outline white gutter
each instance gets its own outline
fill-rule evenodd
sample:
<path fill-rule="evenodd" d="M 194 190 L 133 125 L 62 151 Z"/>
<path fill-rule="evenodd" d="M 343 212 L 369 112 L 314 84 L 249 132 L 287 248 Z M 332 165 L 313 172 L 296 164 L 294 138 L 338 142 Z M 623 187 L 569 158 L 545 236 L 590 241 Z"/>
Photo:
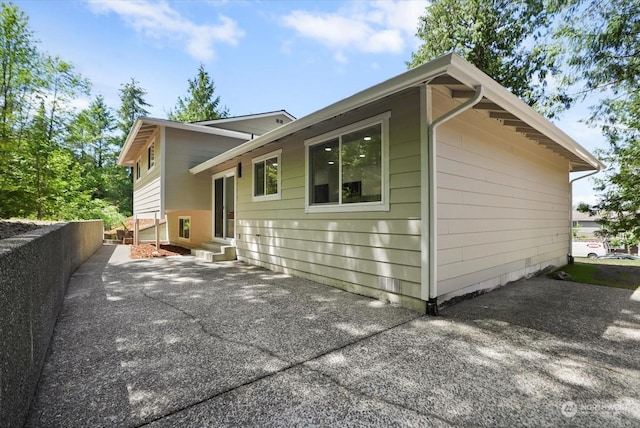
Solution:
<path fill-rule="evenodd" d="M 282 115 L 286 117 L 292 121 L 296 119 L 296 118 L 284 110 L 279 110 L 277 111 L 255 114 L 244 115 L 225 118 L 202 121 L 195 122 L 191 122 L 191 124 L 203 125 L 204 126 L 215 125 L 221 123 L 225 123 L 241 121 L 257 119 L 271 117 L 275 116 Z"/>
<path fill-rule="evenodd" d="M 523 101 L 503 87 L 489 76 L 459 56 L 454 54 L 451 59 L 451 66 L 448 71 L 449 75 L 467 86 L 472 87 L 479 85 L 483 86 L 484 97 L 520 119 L 536 130 L 545 135 L 557 144 L 575 155 L 597 169 L 605 168 L 603 164 L 567 134 Z"/>
<path fill-rule="evenodd" d="M 427 314 L 438 315 L 437 300 L 438 293 L 437 288 L 437 186 L 437 130 L 439 126 L 474 106 L 482 100 L 484 92 L 483 85 L 476 85 L 474 97 L 439 117 L 431 122 L 430 113 L 428 119 L 427 137 L 428 165 L 425 172 L 425 164 L 421 168 L 421 176 L 428 174 L 428 198 L 422 198 L 421 206 L 422 236 L 421 240 L 424 248 L 426 239 L 428 239 L 428 266 L 424 265 L 425 259 L 423 255 L 423 264 L 421 268 L 421 280 L 423 284 L 427 281 L 428 285 L 428 296 L 422 296 L 423 300 L 427 300 Z M 431 103 L 430 88 L 427 87 L 427 108 L 431 111 Z"/>
<path fill-rule="evenodd" d="M 415 68 L 388 80 L 301 118 L 283 125 L 246 143 L 242 144 L 207 161 L 190 169 L 190 173 L 197 174 L 274 141 L 280 139 L 321 122 L 346 113 L 375 101 L 394 94 L 404 89 L 427 82 L 447 72 L 452 54 L 434 60 L 429 65 L 429 70 L 425 71 L 424 66 Z"/>
<path fill-rule="evenodd" d="M 482 86 L 485 98 L 495 103 L 546 136 L 596 169 L 604 167 L 600 162 L 566 134 L 522 101 L 501 86 L 482 71 L 455 54 L 448 54 L 424 65 L 420 66 L 333 104 L 306 116 L 283 125 L 250 141 L 204 162 L 190 169 L 191 174 L 197 174 L 270 143 L 321 122 L 346 113 L 351 110 L 393 94 L 404 89 L 426 83 L 438 76 L 446 74 L 468 87 Z"/>
<path fill-rule="evenodd" d="M 596 169 L 596 170 L 582 176 L 573 179 L 569 181 L 570 189 L 570 193 L 569 216 L 569 240 L 568 263 L 573 264 L 572 246 L 573 238 L 573 183 L 576 181 L 581 180 L 588 177 L 593 175 L 601 171 L 601 168 Z"/>

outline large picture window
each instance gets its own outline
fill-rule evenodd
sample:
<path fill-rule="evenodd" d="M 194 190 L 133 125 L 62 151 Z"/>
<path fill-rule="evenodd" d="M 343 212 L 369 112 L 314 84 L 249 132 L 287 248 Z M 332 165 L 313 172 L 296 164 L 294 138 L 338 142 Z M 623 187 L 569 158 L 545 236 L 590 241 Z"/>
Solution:
<path fill-rule="evenodd" d="M 388 113 L 349 126 L 307 141 L 307 168 L 308 174 L 307 185 L 307 212 L 317 211 L 388 210 L 388 198 L 386 194 L 388 187 L 386 182 L 388 155 L 387 139 L 387 125 L 389 114 Z"/>
<path fill-rule="evenodd" d="M 281 150 L 279 150 L 259 157 L 252 160 L 253 168 L 253 201 L 280 199 L 281 166 L 280 161 Z"/>

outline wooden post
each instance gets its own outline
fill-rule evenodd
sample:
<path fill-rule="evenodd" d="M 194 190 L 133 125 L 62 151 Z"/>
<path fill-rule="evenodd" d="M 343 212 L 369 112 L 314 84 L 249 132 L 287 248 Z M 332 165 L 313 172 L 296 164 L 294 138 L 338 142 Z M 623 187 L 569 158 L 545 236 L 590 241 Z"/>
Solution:
<path fill-rule="evenodd" d="M 139 228 L 138 217 L 136 213 L 134 216 L 134 236 L 133 241 L 134 245 L 139 245 Z"/>
<path fill-rule="evenodd" d="M 156 251 L 160 251 L 160 241 L 159 224 L 158 213 L 154 211 L 155 236 L 156 246 Z"/>

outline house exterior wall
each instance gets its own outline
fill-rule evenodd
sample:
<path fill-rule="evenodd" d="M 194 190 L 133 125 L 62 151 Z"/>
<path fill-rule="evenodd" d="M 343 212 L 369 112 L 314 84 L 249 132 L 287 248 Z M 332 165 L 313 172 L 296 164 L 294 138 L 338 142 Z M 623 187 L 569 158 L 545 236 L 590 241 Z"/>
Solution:
<path fill-rule="evenodd" d="M 243 164 L 242 177 L 237 179 L 237 216 L 236 245 L 239 259 L 277 271 L 282 271 L 385 300 L 400 301 L 407 306 L 422 310 L 424 301 L 419 300 L 420 291 L 420 168 L 419 89 L 411 89 L 392 98 L 320 124 L 314 127 L 245 155 L 241 158 L 218 166 L 215 173 Z M 389 167 L 390 211 L 360 212 L 305 213 L 305 140 L 388 111 L 392 112 L 389 121 Z M 282 200 L 252 202 L 252 159 L 282 148 L 281 160 Z"/>
<path fill-rule="evenodd" d="M 236 245 L 240 260 L 381 299 L 393 301 L 417 310 L 424 310 L 425 302 L 421 300 L 421 195 L 427 196 L 420 188 L 420 95 L 417 87 L 304 130 L 217 166 L 214 174 L 243 164 L 242 175 L 237 180 Z M 460 295 L 505 284 L 551 265 L 564 265 L 569 248 L 569 164 L 567 160 L 540 146 L 488 116 L 486 112 L 471 109 L 442 125 L 437 132 L 437 188 L 438 236 L 437 259 L 438 297 L 441 302 Z M 389 174 L 390 202 L 388 211 L 336 212 L 305 212 L 306 183 L 305 141 L 311 138 L 389 111 Z M 281 149 L 281 200 L 254 201 L 252 197 L 252 159 Z M 433 90 L 434 119 L 460 104 L 447 93 Z"/>
<path fill-rule="evenodd" d="M 438 231 L 438 292 L 440 301 L 459 295 L 504 284 L 551 265 L 564 265 L 568 254 L 570 214 L 569 199 L 568 161 L 540 146 L 477 110 L 470 110 L 440 127 L 437 135 Z M 434 113 L 436 117 L 454 106 L 454 101 L 440 93 L 434 91 Z"/>
<path fill-rule="evenodd" d="M 169 236 L 169 242 L 174 245 L 178 245 L 187 248 L 198 248 L 204 243 L 211 242 L 211 228 L 212 224 L 211 215 L 211 210 L 174 210 L 166 213 Z M 182 217 L 188 217 L 190 220 L 190 237 L 188 240 L 179 237 L 179 219 Z"/>
<path fill-rule="evenodd" d="M 160 132 L 153 134 L 146 143 L 149 144 L 155 139 L 155 164 L 152 168 L 148 169 L 148 152 L 146 146 L 142 151 L 140 159 L 139 159 L 141 174 L 139 179 L 136 178 L 136 168 L 134 165 L 133 204 L 133 210 L 134 214 L 160 212 L 161 208 L 161 167 L 160 162 L 162 150 L 161 147 L 163 143 Z"/>
<path fill-rule="evenodd" d="M 166 149 L 165 194 L 165 210 L 168 212 L 172 210 L 206 210 L 211 211 L 212 202 L 211 177 L 204 174 L 192 175 L 189 169 L 236 146 L 245 142 L 244 140 L 170 128 L 166 128 L 165 132 L 167 143 Z"/>

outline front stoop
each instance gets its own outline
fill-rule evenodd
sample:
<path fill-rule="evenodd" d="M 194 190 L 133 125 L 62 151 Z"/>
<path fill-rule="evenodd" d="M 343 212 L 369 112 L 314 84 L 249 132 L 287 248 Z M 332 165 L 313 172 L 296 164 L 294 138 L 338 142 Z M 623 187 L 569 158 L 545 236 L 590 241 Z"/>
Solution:
<path fill-rule="evenodd" d="M 213 243 L 202 244 L 202 248 L 192 249 L 190 253 L 197 258 L 207 262 L 236 260 L 236 250 L 235 246 Z"/>

